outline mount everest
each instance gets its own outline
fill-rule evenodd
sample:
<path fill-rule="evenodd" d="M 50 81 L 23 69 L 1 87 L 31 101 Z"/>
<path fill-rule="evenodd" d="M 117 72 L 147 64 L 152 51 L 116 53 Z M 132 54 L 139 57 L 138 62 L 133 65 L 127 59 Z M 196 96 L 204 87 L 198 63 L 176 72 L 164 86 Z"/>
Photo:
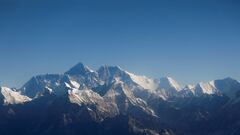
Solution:
<path fill-rule="evenodd" d="M 124 70 L 117 66 L 102 66 L 96 71 L 80 63 L 79 63 L 63 74 L 50 74 L 34 76 L 19 89 L 14 89 L 5 87 L 1 87 L 0 98 L 0 134 L 10 135 L 18 133 L 27 135 L 34 134 L 40 135 L 61 134 L 75 135 L 76 134 L 125 134 L 182 135 L 195 135 L 202 134 L 217 135 L 240 134 L 240 117 L 237 115 L 240 111 L 240 84 L 237 80 L 230 78 L 215 80 L 205 83 L 201 82 L 195 85 L 189 85 L 182 87 L 177 81 L 170 77 L 165 77 L 158 79 L 154 79 L 143 76 L 139 76 Z M 20 124 L 24 121 L 25 125 Z"/>

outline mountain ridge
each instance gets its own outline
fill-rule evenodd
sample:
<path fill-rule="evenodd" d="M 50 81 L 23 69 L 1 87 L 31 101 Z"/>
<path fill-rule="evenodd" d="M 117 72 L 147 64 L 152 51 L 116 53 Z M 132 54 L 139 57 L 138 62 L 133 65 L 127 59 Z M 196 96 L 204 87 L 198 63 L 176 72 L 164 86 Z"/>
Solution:
<path fill-rule="evenodd" d="M 235 81 L 235 83 L 240 82 L 228 76 L 227 78 L 210 81 L 206 83 L 202 82 L 198 83 L 195 85 L 186 85 L 185 87 L 181 87 L 176 80 L 168 76 L 166 77 L 162 77 L 159 79 L 149 78 L 145 76 L 140 76 L 124 70 L 118 66 L 106 66 L 108 65 L 101 66 L 96 71 L 92 69 L 80 62 L 74 66 L 69 70 L 62 74 L 52 74 L 38 75 L 33 77 L 21 87 L 22 88 L 17 89 L 20 93 L 29 97 L 32 98 L 38 94 L 38 92 L 44 89 L 50 92 L 54 89 L 62 89 L 73 88 L 81 90 L 82 89 L 87 89 L 102 86 L 106 84 L 112 83 L 115 79 L 119 79 L 129 85 L 135 85 L 133 83 L 137 84 L 139 88 L 140 87 L 147 90 L 151 93 L 158 93 L 163 99 L 167 99 L 170 96 L 176 96 L 180 93 L 191 93 L 194 95 L 198 96 L 202 94 L 215 94 L 220 91 L 216 88 L 214 83 L 217 81 Z M 227 95 L 232 97 L 233 94 L 228 95 L 228 92 Z M 26 90 L 30 93 L 27 94 Z M 191 86 L 191 88 L 188 87 Z"/>
<path fill-rule="evenodd" d="M 23 127 L 18 130 L 25 134 L 30 135 L 34 133 L 27 128 L 32 127 L 37 135 L 48 135 L 58 133 L 69 135 L 70 134 L 74 135 L 78 133 L 83 134 L 99 134 L 106 133 L 110 134 L 114 133 L 118 134 L 122 129 L 125 134 L 139 135 L 194 135 L 207 134 L 214 135 L 216 131 L 222 135 L 232 134 L 231 128 L 238 126 L 240 118 L 232 119 L 231 115 L 237 114 L 240 109 L 240 85 L 239 81 L 228 77 L 228 78 L 210 81 L 205 83 L 201 82 L 195 85 L 180 86 L 177 81 L 170 77 L 164 77 L 157 79 L 150 78 L 133 74 L 117 66 L 102 66 L 97 70 L 93 70 L 79 62 L 78 64 L 62 74 L 47 74 L 34 76 L 19 89 L 12 89 L 5 87 L 0 87 L 0 115 L 5 116 L 0 118 L 0 124 L 11 127 L 16 124 L 16 127 Z M 0 125 L 0 134 L 12 135 L 17 133 L 9 133 L 9 130 L 2 129 Z M 230 129 L 225 131 L 225 125 L 223 122 L 228 122 L 232 120 L 232 123 L 228 123 Z M 24 118 L 28 126 L 18 125 Z M 79 126 L 87 128 L 91 128 L 94 130 L 79 130 Z M 211 123 L 223 123 L 223 124 L 216 127 Z M 198 126 L 207 128 L 202 131 Z M 227 117 L 220 116 L 224 112 Z M 124 123 L 125 125 L 119 125 L 116 123 Z M 233 131 L 239 133 L 240 131 Z"/>

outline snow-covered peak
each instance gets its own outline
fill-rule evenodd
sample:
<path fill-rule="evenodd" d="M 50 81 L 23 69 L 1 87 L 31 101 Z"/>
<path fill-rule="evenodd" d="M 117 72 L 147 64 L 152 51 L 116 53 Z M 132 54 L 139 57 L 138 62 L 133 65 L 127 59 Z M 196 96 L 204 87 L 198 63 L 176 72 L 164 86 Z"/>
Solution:
<path fill-rule="evenodd" d="M 186 85 L 181 91 L 193 93 L 195 93 L 195 85 Z"/>
<path fill-rule="evenodd" d="M 67 76 L 55 74 L 47 74 L 45 75 L 40 75 L 32 77 L 28 82 L 24 84 L 24 86 L 20 89 L 22 94 L 27 95 L 29 97 L 33 98 L 39 94 L 41 94 L 45 92 L 45 90 L 47 90 L 54 93 L 59 92 L 55 90 L 59 88 L 64 88 L 62 87 L 66 85 L 63 83 L 69 80 L 69 78 Z"/>
<path fill-rule="evenodd" d="M 78 63 L 78 64 L 72 67 L 69 71 L 65 72 L 65 74 L 72 75 L 83 75 L 84 76 L 90 73 L 94 73 L 95 71 L 91 69 L 87 66 L 83 65 L 82 63 Z"/>
<path fill-rule="evenodd" d="M 170 77 L 162 77 L 164 78 L 160 78 L 159 85 L 155 92 L 157 96 L 163 98 L 161 99 L 167 100 L 168 98 L 178 96 L 179 92 L 181 91 L 181 87 L 180 86 L 177 82 L 178 81 L 176 81 Z"/>
<path fill-rule="evenodd" d="M 175 89 L 176 91 L 180 91 L 181 89 L 181 88 L 177 81 L 170 77 L 162 77 L 164 78 L 160 78 L 160 86 L 159 87 L 163 89 Z"/>
<path fill-rule="evenodd" d="M 148 78 L 145 76 L 139 76 L 129 72 L 127 72 L 133 81 L 142 87 L 142 88 L 150 90 L 156 90 L 159 84 L 157 83 L 160 83 L 156 80 Z"/>
<path fill-rule="evenodd" d="M 4 101 L 5 106 L 6 105 L 11 104 L 22 104 L 22 103 L 31 101 L 31 98 L 28 97 L 20 94 L 20 92 L 18 92 L 6 87 L 0 87 L 2 96 Z"/>
<path fill-rule="evenodd" d="M 214 84 L 214 81 L 209 81 L 211 82 L 205 83 L 201 82 L 196 85 L 195 87 L 195 91 L 196 95 L 207 94 L 212 94 L 216 93 L 217 90 Z"/>
<path fill-rule="evenodd" d="M 195 85 L 196 86 L 190 85 L 186 86 L 183 90 L 184 92 L 189 91 L 190 91 L 196 96 L 200 96 L 204 94 L 212 95 L 213 94 L 218 94 L 220 93 L 225 95 L 229 97 L 230 98 L 234 98 L 236 95 L 236 93 L 240 92 L 240 83 L 236 80 L 229 77 L 228 78 L 217 80 L 210 81 L 206 83 L 202 82 L 199 83 Z"/>
<path fill-rule="evenodd" d="M 184 89 L 187 90 L 194 90 L 195 86 L 193 85 L 186 85 Z"/>
<path fill-rule="evenodd" d="M 126 82 L 129 81 L 130 77 L 129 76 L 126 72 L 127 71 L 125 71 L 118 66 L 104 66 L 100 67 L 98 71 L 97 70 L 98 74 L 100 80 L 105 82 L 105 84 L 110 84 L 117 78 L 122 81 Z"/>
<path fill-rule="evenodd" d="M 98 71 L 99 74 L 105 74 L 103 73 L 109 74 L 113 74 L 111 75 L 116 74 L 123 72 L 125 72 L 123 69 L 118 66 L 110 66 L 104 65 L 106 66 L 101 66 Z"/>
<path fill-rule="evenodd" d="M 198 86 L 201 87 L 202 90 L 206 93 L 211 94 L 209 93 L 213 91 L 212 90 L 216 87 L 214 87 L 214 83 L 208 82 L 210 83 L 205 83 L 202 82 L 198 83 Z"/>
<path fill-rule="evenodd" d="M 226 95 L 231 98 L 235 98 L 236 97 L 236 93 L 240 92 L 240 83 L 236 80 L 232 78 L 229 77 L 221 80 L 215 80 L 214 83 L 216 88 L 222 93 Z"/>
<path fill-rule="evenodd" d="M 189 97 L 194 96 L 195 92 L 195 86 L 193 85 L 187 85 L 180 91 L 179 92 L 179 96 L 182 97 Z"/>

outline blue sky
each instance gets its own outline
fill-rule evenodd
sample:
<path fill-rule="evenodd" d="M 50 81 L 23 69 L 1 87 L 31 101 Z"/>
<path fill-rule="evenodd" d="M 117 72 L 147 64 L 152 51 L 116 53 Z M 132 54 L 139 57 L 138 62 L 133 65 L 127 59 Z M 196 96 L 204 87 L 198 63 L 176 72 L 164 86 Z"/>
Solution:
<path fill-rule="evenodd" d="M 0 85 L 12 87 L 19 87 L 31 77 L 38 74 L 53 73 L 63 73 L 78 62 L 82 62 L 87 65 L 96 69 L 102 65 L 118 65 L 127 70 L 136 74 L 144 75 L 156 78 L 164 76 L 171 76 L 183 84 L 193 83 L 227 77 L 229 76 L 240 80 L 240 7 L 240 1 L 234 0 L 157 0 L 80 0 L 0 0 Z"/>

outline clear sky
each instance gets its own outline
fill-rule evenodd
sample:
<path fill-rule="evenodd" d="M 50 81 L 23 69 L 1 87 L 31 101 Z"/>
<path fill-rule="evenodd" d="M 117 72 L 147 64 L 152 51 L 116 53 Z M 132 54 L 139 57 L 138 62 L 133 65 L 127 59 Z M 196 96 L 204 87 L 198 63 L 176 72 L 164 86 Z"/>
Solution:
<path fill-rule="evenodd" d="M 19 87 L 34 75 L 49 73 L 63 73 L 78 62 L 82 62 L 87 65 L 95 69 L 102 65 L 119 65 L 120 67 L 136 74 L 157 78 L 164 76 L 170 76 L 183 84 L 193 83 L 227 77 L 229 76 L 240 80 L 240 0 L 132 0 L 23 0 L 0 0 L 0 85 L 12 87 Z"/>

